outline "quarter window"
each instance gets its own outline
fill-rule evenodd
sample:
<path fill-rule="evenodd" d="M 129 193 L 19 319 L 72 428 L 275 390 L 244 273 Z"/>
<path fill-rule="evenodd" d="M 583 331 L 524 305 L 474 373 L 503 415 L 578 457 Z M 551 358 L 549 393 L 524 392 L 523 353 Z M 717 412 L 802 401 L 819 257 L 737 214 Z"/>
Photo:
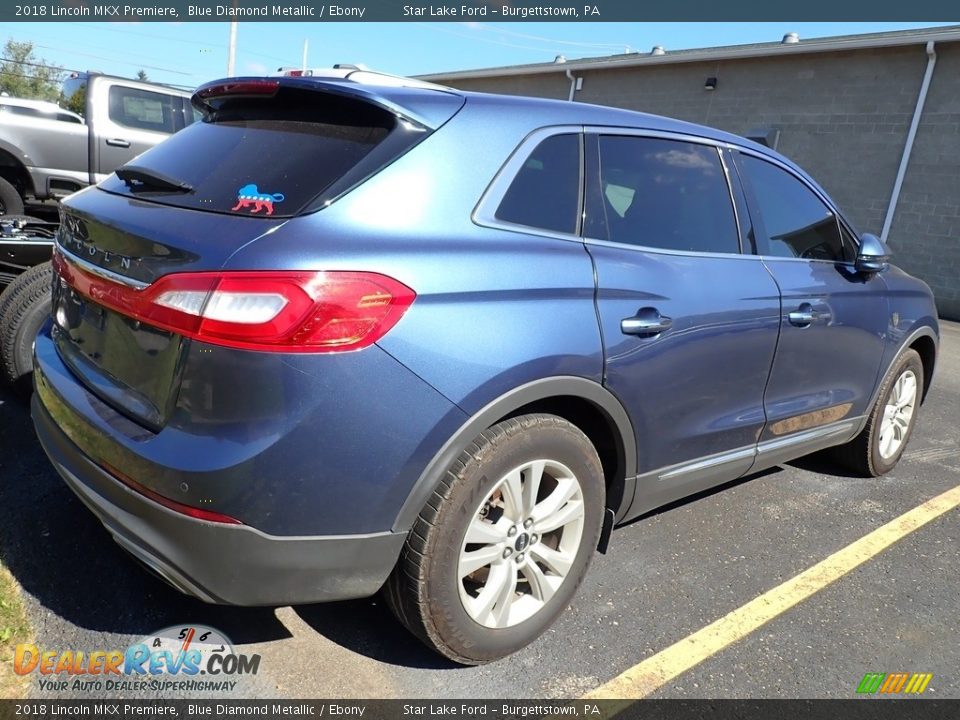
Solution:
<path fill-rule="evenodd" d="M 579 134 L 563 134 L 549 137 L 541 142 L 528 158 L 511 183 L 495 214 L 496 220 L 561 233 L 576 234 L 580 191 L 580 147 Z"/>
<path fill-rule="evenodd" d="M 752 188 L 769 241 L 769 254 L 775 256 L 844 262 L 853 259 L 853 250 L 842 241 L 838 220 L 828 206 L 798 178 L 773 164 L 749 155 L 741 155 L 741 167 Z"/>
<path fill-rule="evenodd" d="M 612 241 L 655 248 L 694 252 L 736 253 L 740 252 L 738 232 L 728 186 L 716 148 L 688 142 L 651 138 L 612 135 L 599 137 L 600 173 L 600 192 L 588 192 L 587 227 L 591 229 L 605 225 L 607 238 Z"/>

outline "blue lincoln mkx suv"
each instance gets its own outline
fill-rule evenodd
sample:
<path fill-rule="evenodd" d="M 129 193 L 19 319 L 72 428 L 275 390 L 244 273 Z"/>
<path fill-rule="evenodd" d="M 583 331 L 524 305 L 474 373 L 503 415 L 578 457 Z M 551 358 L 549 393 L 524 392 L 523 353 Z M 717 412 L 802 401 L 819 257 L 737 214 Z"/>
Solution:
<path fill-rule="evenodd" d="M 204 85 L 192 99 L 204 118 L 64 203 L 54 259 L 53 316 L 36 339 L 33 414 L 38 434 L 57 471 L 123 547 L 182 591 L 212 603 L 274 605 L 366 597 L 382 589 L 398 618 L 421 640 L 456 662 L 481 663 L 505 656 L 539 637 L 566 607 L 613 526 L 688 495 L 823 448 L 866 477 L 889 472 L 903 453 L 934 370 L 939 332 L 930 289 L 894 266 L 877 237 L 858 233 L 815 182 L 786 158 L 740 137 L 661 117 L 575 103 L 469 93 L 358 72 L 344 78 L 234 78 Z"/>

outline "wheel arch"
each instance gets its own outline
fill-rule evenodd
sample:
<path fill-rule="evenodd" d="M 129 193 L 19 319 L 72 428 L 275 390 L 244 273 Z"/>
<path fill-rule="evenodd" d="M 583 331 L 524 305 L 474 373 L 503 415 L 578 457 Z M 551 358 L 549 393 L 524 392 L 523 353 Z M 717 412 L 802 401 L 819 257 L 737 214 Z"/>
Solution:
<path fill-rule="evenodd" d="M 15 187 L 22 197 L 34 191 L 32 179 L 28 170 L 21 160 L 17 158 L 14 154 L 0 146 L 0 177 L 6 180 Z"/>
<path fill-rule="evenodd" d="M 573 376 L 560 376 L 536 380 L 517 387 L 490 402 L 468 419 L 439 450 L 416 481 L 393 524 L 394 532 L 406 532 L 410 528 L 447 468 L 480 433 L 501 421 L 532 412 L 556 414 L 574 424 L 586 434 L 597 450 L 603 465 L 608 495 L 607 504 L 619 519 L 632 502 L 637 458 L 635 435 L 628 414 L 619 400 L 599 383 L 585 378 Z"/>
<path fill-rule="evenodd" d="M 921 403 L 925 400 L 932 382 L 936 363 L 937 351 L 937 344 L 932 333 L 921 333 L 910 343 L 909 347 L 917 352 L 920 356 L 923 367 L 923 393 L 921 399 Z"/>

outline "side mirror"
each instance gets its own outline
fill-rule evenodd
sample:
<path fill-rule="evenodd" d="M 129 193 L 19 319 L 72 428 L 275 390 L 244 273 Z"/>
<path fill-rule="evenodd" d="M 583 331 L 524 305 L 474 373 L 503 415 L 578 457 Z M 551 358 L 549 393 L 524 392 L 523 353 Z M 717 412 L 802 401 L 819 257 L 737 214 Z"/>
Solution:
<path fill-rule="evenodd" d="M 865 232 L 861 237 L 859 251 L 855 263 L 856 272 L 867 274 L 872 274 L 886 271 L 889 267 L 890 252 L 886 245 L 875 235 Z"/>

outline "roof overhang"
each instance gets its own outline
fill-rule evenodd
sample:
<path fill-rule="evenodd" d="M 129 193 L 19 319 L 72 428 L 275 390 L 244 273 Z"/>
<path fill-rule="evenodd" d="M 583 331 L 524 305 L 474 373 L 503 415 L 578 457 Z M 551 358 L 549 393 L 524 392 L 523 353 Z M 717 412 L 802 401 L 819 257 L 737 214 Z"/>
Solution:
<path fill-rule="evenodd" d="M 590 71 L 699 62 L 767 57 L 783 57 L 806 54 L 920 45 L 930 42 L 960 42 L 960 26 L 878 34 L 824 38 L 790 43 L 775 43 L 719 47 L 668 52 L 663 55 L 638 54 L 634 53 L 610 57 L 567 61 L 562 63 L 546 63 L 418 75 L 419 79 L 435 82 L 453 82 L 460 80 L 493 78 Z"/>

